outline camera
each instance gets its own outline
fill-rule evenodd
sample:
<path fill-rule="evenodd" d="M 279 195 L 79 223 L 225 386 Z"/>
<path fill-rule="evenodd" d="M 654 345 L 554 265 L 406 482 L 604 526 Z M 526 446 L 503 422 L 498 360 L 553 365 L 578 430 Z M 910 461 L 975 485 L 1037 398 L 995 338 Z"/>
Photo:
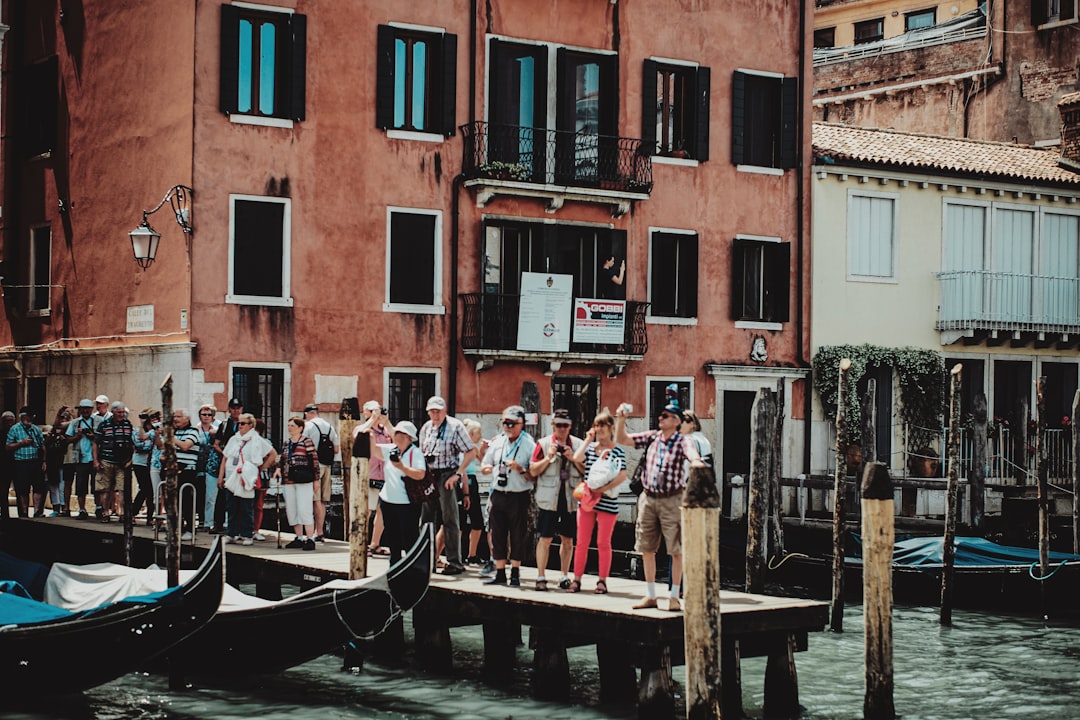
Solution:
<path fill-rule="evenodd" d="M 396 462 L 400 461 L 401 456 L 401 452 L 398 448 L 394 448 L 389 452 L 388 459 L 392 462 Z"/>
<path fill-rule="evenodd" d="M 505 463 L 501 463 L 498 467 L 498 471 L 496 483 L 498 487 L 505 487 L 508 483 L 508 467 Z"/>

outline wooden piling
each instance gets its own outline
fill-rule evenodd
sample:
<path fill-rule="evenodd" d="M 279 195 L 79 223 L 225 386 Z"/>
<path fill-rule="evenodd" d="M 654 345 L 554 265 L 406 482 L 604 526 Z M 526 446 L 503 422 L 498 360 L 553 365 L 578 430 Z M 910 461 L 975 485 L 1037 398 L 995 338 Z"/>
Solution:
<path fill-rule="evenodd" d="M 959 443 L 962 364 L 957 363 L 950 372 L 950 417 L 948 437 L 948 470 L 945 523 L 943 543 L 943 562 L 941 582 L 940 625 L 951 625 L 955 550 L 954 545 L 957 510 L 959 472 Z"/>
<path fill-rule="evenodd" d="M 986 398 L 983 393 L 978 393 L 974 399 L 972 411 L 973 423 L 972 452 L 971 466 L 968 477 L 970 499 L 969 503 L 972 529 L 976 533 L 981 534 L 985 512 L 985 472 L 987 464 L 987 430 L 988 418 Z"/>
<path fill-rule="evenodd" d="M 709 468 L 695 468 L 691 470 L 682 505 L 683 570 L 685 577 L 692 579 L 684 588 L 684 639 L 686 670 L 686 715 L 689 720 L 703 720 L 720 717 L 722 692 L 720 626 L 720 498 L 713 473 Z"/>
<path fill-rule="evenodd" d="M 864 654 L 865 672 L 864 719 L 869 720 L 891 720 L 895 719 L 892 638 L 892 560 L 895 537 L 893 485 L 885 464 L 877 462 L 865 465 L 861 490 L 863 562 Z"/>
<path fill-rule="evenodd" d="M 785 555 L 784 544 L 782 498 L 783 460 L 783 431 L 785 412 L 785 382 L 782 377 L 777 383 L 775 399 L 776 407 L 776 417 L 771 454 L 770 508 L 769 513 L 770 522 L 769 547 L 769 554 L 774 558 L 781 558 Z"/>
<path fill-rule="evenodd" d="M 1039 532 L 1039 553 L 1040 577 L 1045 578 L 1049 573 L 1049 542 L 1050 538 L 1049 517 L 1049 497 L 1047 455 L 1045 438 L 1046 432 L 1045 418 L 1046 414 L 1045 392 L 1046 376 L 1040 376 L 1036 383 L 1037 418 L 1035 440 L 1035 472 L 1038 484 Z M 1041 583 L 1045 591 L 1045 584 Z"/>
<path fill-rule="evenodd" d="M 830 621 L 830 629 L 835 632 L 842 632 L 844 603 L 843 594 L 844 553 L 845 549 L 844 505 L 845 485 L 845 458 L 846 440 L 844 428 L 847 391 L 847 376 L 851 366 L 851 359 L 842 358 L 839 365 L 837 408 L 835 426 L 836 441 L 834 451 L 835 460 L 833 510 L 833 551 L 832 574 L 832 597 Z"/>
<path fill-rule="evenodd" d="M 759 593 L 763 590 L 766 565 L 765 535 L 768 506 L 772 448 L 772 433 L 775 427 L 775 400 L 771 391 L 760 387 L 752 407 L 751 450 L 751 468 L 748 493 L 749 498 L 747 520 L 746 569 L 746 592 Z"/>
<path fill-rule="evenodd" d="M 1077 413 L 1080 409 L 1080 388 L 1075 392 L 1071 410 L 1071 422 L 1072 456 L 1073 506 L 1072 510 L 1073 540 L 1073 554 L 1080 554 L 1080 433 L 1077 429 Z"/>

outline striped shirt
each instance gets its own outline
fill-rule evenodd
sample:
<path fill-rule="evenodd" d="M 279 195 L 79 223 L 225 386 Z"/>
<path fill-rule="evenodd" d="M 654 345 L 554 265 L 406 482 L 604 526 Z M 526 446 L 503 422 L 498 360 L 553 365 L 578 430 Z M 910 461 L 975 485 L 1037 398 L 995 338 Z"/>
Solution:
<path fill-rule="evenodd" d="M 182 450 L 178 445 L 176 448 L 176 458 L 179 470 L 193 470 L 196 468 L 200 447 L 199 443 L 203 440 L 203 432 L 196 427 L 190 426 L 175 430 L 174 435 L 174 442 L 185 441 L 191 440 L 195 442 L 188 450 Z"/>
<path fill-rule="evenodd" d="M 646 463 L 642 481 L 645 494 L 656 497 L 668 497 L 682 492 L 686 487 L 688 475 L 684 441 L 685 437 L 676 431 L 665 441 L 658 430 L 631 434 L 636 449 L 648 446 L 645 458 L 641 461 Z"/>
<path fill-rule="evenodd" d="M 609 497 L 607 493 L 602 494 L 594 509 L 595 511 L 615 514 L 619 512 L 617 498 L 618 488 L 614 490 L 615 497 Z M 624 449 L 616 445 L 608 454 L 608 459 L 620 471 L 626 471 L 626 457 Z M 586 448 L 585 459 L 586 473 L 586 478 L 593 465 L 600 456 L 597 443 L 593 442 Z"/>
<path fill-rule="evenodd" d="M 20 442 L 27 438 L 32 439 L 32 444 L 19 447 L 13 451 L 13 460 L 18 461 L 44 461 L 44 436 L 36 425 L 25 425 L 19 421 L 8 432 L 6 440 L 7 444 Z"/>

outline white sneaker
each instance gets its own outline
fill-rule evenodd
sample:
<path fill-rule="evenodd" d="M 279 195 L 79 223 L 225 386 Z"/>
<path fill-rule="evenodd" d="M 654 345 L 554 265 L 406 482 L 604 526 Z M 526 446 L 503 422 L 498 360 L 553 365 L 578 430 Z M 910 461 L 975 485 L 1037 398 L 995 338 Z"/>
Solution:
<path fill-rule="evenodd" d="M 181 536 L 181 540 L 184 541 L 191 541 L 192 539 L 192 534 L 189 530 L 188 532 L 184 532 Z"/>
<path fill-rule="evenodd" d="M 249 546 L 253 545 L 253 539 L 251 538 L 243 538 L 240 542 L 241 545 L 245 546 Z"/>
<path fill-rule="evenodd" d="M 253 536 L 253 540 L 261 542 L 266 540 L 266 538 L 262 533 L 258 532 L 256 532 Z"/>

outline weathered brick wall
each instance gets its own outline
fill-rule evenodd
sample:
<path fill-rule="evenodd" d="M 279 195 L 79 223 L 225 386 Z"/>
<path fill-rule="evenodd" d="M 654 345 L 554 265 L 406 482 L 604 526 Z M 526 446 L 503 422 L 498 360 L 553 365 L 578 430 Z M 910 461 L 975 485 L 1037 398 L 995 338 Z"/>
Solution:
<path fill-rule="evenodd" d="M 986 39 L 977 38 L 952 43 L 822 65 L 814 68 L 815 97 L 838 92 L 851 92 L 885 83 L 894 83 L 963 72 L 984 67 L 986 57 Z"/>

